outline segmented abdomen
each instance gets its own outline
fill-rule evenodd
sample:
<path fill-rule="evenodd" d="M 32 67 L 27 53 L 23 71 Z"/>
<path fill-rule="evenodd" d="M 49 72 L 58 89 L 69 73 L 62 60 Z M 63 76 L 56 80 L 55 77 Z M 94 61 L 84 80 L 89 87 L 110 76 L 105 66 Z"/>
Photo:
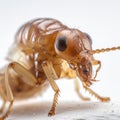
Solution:
<path fill-rule="evenodd" d="M 54 19 L 46 18 L 39 18 L 41 19 L 37 19 L 30 21 L 22 26 L 18 31 L 16 35 L 16 42 L 18 45 L 21 44 L 27 47 L 31 47 L 36 45 L 40 43 L 41 39 L 45 36 L 52 34 L 55 32 L 60 30 L 63 29 L 68 28 L 65 26 L 60 22 Z"/>

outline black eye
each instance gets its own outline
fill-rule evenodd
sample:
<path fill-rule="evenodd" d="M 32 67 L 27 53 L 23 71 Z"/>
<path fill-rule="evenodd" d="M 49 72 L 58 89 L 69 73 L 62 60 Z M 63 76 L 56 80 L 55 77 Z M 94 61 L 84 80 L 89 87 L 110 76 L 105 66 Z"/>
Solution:
<path fill-rule="evenodd" d="M 89 71 L 88 69 L 84 69 L 83 71 L 86 75 Z"/>
<path fill-rule="evenodd" d="M 64 51 L 67 47 L 67 44 L 66 37 L 62 36 L 62 37 L 57 38 L 56 44 L 56 48 L 60 51 Z"/>

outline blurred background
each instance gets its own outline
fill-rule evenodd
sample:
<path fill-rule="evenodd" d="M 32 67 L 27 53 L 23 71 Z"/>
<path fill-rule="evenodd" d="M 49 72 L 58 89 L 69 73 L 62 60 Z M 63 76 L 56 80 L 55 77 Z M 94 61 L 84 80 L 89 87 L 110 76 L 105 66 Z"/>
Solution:
<path fill-rule="evenodd" d="M 10 45 L 13 43 L 15 34 L 18 29 L 23 23 L 35 18 L 48 17 L 54 18 L 59 20 L 64 24 L 70 27 L 79 29 L 84 32 L 87 32 L 92 37 L 93 41 L 93 49 L 110 47 L 115 46 L 120 46 L 120 1 L 118 0 L 62 0 L 22 0 L 18 1 L 14 0 L 0 0 L 0 64 L 1 68 L 6 63 L 4 58 L 6 57 L 7 53 L 9 50 Z M 102 64 L 102 67 L 97 78 L 100 81 L 94 84 L 91 88 L 98 93 L 103 96 L 110 96 L 112 101 L 116 101 L 120 102 L 120 93 L 119 95 L 120 87 L 120 51 L 114 51 L 116 52 L 105 53 L 95 55 L 95 59 L 101 60 Z M 56 81 L 61 91 L 60 96 L 60 100 L 64 100 L 68 101 L 77 100 L 79 101 L 79 99 L 75 93 L 74 90 L 74 82 L 71 80 L 62 79 L 64 80 L 60 80 Z M 54 94 L 53 90 L 50 88 L 44 94 L 42 98 L 39 99 L 43 100 L 52 100 Z M 89 94 L 82 89 L 83 94 L 89 96 Z M 97 101 L 95 100 L 93 96 L 93 100 Z"/>

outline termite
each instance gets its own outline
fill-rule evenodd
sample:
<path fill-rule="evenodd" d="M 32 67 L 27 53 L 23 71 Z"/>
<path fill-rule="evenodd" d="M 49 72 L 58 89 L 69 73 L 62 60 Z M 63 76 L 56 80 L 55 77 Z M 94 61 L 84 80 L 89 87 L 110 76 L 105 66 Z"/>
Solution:
<path fill-rule="evenodd" d="M 9 64 L 5 67 L 1 69 L 0 78 L 0 93 L 2 100 L 3 98 L 3 103 L 1 109 L 1 113 L 3 113 L 0 119 L 4 120 L 9 114 L 13 105 L 14 100 L 25 99 L 38 95 L 43 92 L 44 92 L 46 88 L 50 85 L 55 93 L 54 96 L 52 105 L 48 115 L 51 116 L 55 114 L 55 109 L 58 101 L 58 97 L 60 92 L 60 90 L 55 81 L 59 78 L 65 77 L 77 79 L 81 80 L 83 86 L 88 92 L 94 96 L 99 100 L 103 102 L 107 102 L 111 99 L 108 97 L 103 97 L 94 92 L 90 87 L 92 83 L 96 81 L 96 77 L 101 67 L 101 62 L 93 57 L 93 54 L 112 51 L 116 50 L 120 50 L 120 46 L 116 47 L 101 49 L 92 50 L 92 42 L 91 37 L 87 34 L 77 29 L 71 28 L 64 25 L 59 21 L 55 19 L 49 18 L 38 18 L 40 19 L 35 19 L 28 22 L 23 25 L 17 32 L 15 37 L 15 41 L 10 50 L 8 54 L 7 59 L 9 60 Z M 79 86 L 77 82 L 75 82 L 76 90 L 77 94 L 84 100 L 89 100 L 89 98 L 85 97 L 80 93 Z M 92 74 L 92 69 L 94 65 L 99 65 L 94 76 Z M 9 102 L 9 106 L 5 112 L 3 112 L 5 108 L 6 102 Z"/>

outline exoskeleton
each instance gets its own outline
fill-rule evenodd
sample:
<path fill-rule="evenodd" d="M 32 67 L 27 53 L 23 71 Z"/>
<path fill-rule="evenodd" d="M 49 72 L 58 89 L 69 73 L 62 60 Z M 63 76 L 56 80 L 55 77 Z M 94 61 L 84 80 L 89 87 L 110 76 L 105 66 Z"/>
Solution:
<path fill-rule="evenodd" d="M 111 99 L 108 97 L 102 97 L 89 88 L 90 86 L 96 79 L 97 74 L 101 67 L 101 62 L 94 59 L 93 54 L 107 51 L 120 49 L 120 47 L 107 48 L 103 49 L 92 50 L 92 41 L 89 35 L 77 29 L 67 27 L 57 20 L 49 18 L 41 18 L 30 21 L 26 23 L 20 28 L 16 34 L 14 43 L 11 48 L 8 54 L 7 59 L 9 60 L 9 64 L 5 67 L 1 69 L 0 78 L 0 94 L 3 100 L 3 104 L 1 109 L 2 113 L 4 111 L 6 102 L 9 101 L 9 105 L 5 113 L 1 116 L 1 120 L 7 117 L 10 111 L 13 104 L 14 99 L 26 99 L 38 95 L 43 92 L 44 92 L 46 88 L 50 85 L 55 92 L 52 105 L 50 110 L 48 114 L 50 116 L 55 114 L 55 110 L 60 90 L 55 81 L 55 80 L 59 78 L 64 77 L 72 78 L 81 80 L 83 87 L 91 94 L 101 101 L 106 102 Z M 75 82 L 76 90 L 77 94 L 84 100 L 90 99 L 85 97 L 80 94 L 78 82 Z M 93 65 L 99 65 L 94 76 L 92 74 L 92 69 Z"/>

